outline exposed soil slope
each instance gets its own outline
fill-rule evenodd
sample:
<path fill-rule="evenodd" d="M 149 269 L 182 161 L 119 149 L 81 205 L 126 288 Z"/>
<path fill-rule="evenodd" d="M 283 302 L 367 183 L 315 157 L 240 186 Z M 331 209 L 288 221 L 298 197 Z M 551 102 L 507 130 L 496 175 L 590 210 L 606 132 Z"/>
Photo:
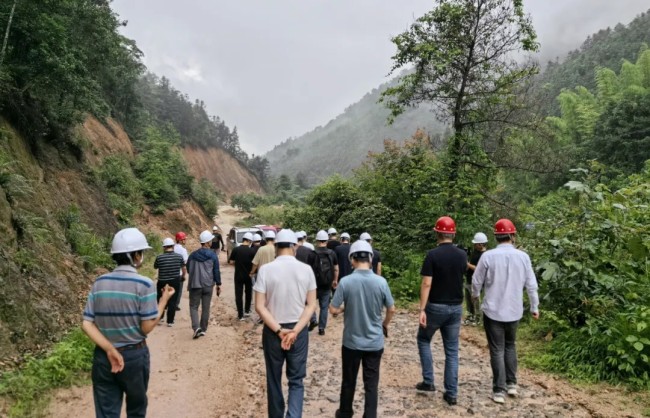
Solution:
<path fill-rule="evenodd" d="M 255 176 L 240 162 L 225 151 L 219 148 L 210 148 L 206 149 L 192 148 L 183 148 L 183 154 L 191 174 L 198 179 L 204 178 L 214 183 L 218 190 L 229 196 L 240 193 L 251 192 L 262 194 L 263 190 Z"/>

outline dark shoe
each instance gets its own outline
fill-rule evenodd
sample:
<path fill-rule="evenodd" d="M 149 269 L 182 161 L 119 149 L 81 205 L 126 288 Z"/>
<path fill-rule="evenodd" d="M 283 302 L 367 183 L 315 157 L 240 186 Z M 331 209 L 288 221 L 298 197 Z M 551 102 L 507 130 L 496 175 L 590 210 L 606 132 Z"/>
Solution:
<path fill-rule="evenodd" d="M 453 406 L 457 404 L 457 398 L 450 396 L 449 397 L 446 393 L 443 395 L 443 399 L 451 406 Z"/>
<path fill-rule="evenodd" d="M 308 331 L 311 331 L 316 328 L 318 324 L 316 323 L 318 322 L 310 322 L 308 327 Z"/>
<path fill-rule="evenodd" d="M 201 335 L 202 331 L 201 328 L 196 328 L 198 329 L 194 330 L 193 337 L 193 339 L 198 339 Z"/>
<path fill-rule="evenodd" d="M 426 384 L 425 382 L 421 382 L 417 384 L 416 385 L 416 390 L 424 392 L 435 392 L 435 385 L 433 384 Z"/>
<path fill-rule="evenodd" d="M 318 334 L 321 336 L 325 335 L 325 330 L 323 329 L 319 329 Z"/>
<path fill-rule="evenodd" d="M 175 309 L 176 311 L 180 311 L 182 309 L 180 307 L 176 307 Z"/>
<path fill-rule="evenodd" d="M 206 331 L 201 329 L 200 334 L 199 332 L 199 337 L 204 336 L 206 335 Z"/>
<path fill-rule="evenodd" d="M 250 311 L 246 311 L 243 316 L 246 317 L 246 318 L 251 316 L 251 312 Z"/>

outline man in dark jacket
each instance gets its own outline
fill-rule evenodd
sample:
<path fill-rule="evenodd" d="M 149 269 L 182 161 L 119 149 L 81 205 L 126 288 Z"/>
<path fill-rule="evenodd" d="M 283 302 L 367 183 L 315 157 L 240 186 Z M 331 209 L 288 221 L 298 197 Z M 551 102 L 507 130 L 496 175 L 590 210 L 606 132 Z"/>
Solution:
<path fill-rule="evenodd" d="M 234 278 L 236 305 L 238 313 L 238 319 L 241 321 L 250 316 L 250 312 L 252 299 L 252 280 L 250 276 L 254 254 L 251 245 L 253 237 L 253 233 L 246 232 L 243 237 L 243 241 L 241 245 L 233 249 L 228 261 L 229 264 L 234 264 L 235 268 Z M 245 305 L 243 300 L 245 292 Z"/>
<path fill-rule="evenodd" d="M 216 284 L 216 292 L 218 297 L 221 292 L 221 281 L 218 258 L 214 251 L 210 249 L 211 243 L 214 236 L 207 230 L 201 233 L 199 237 L 201 247 L 190 255 L 188 259 L 187 268 L 189 276 L 188 285 L 188 289 L 190 296 L 190 313 L 194 339 L 204 336 L 208 326 L 213 287 L 214 288 Z M 201 305 L 201 310 L 200 323 L 198 313 L 199 305 Z"/>
<path fill-rule="evenodd" d="M 214 237 L 211 243 L 211 247 L 210 247 L 217 255 L 218 256 L 220 250 L 225 252 L 226 250 L 222 236 L 221 231 L 217 226 L 213 226 L 213 235 Z"/>

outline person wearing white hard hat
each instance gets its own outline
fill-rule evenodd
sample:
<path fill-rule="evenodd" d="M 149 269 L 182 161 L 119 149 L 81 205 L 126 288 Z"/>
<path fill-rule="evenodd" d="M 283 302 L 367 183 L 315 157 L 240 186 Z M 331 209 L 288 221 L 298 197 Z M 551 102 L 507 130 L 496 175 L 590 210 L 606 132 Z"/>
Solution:
<path fill-rule="evenodd" d="M 207 230 L 200 233 L 199 240 L 201 247 L 190 255 L 188 260 L 187 267 L 189 276 L 188 287 L 190 298 L 190 310 L 191 324 L 193 331 L 193 338 L 196 339 L 205 335 L 208 327 L 213 287 L 214 289 L 216 284 L 216 293 L 218 297 L 221 292 L 221 279 L 218 256 L 210 248 L 214 235 Z M 199 305 L 201 308 L 201 314 L 199 319 Z"/>
<path fill-rule="evenodd" d="M 337 235 L 338 233 L 336 229 L 332 227 L 333 228 L 329 228 L 327 232 L 328 236 L 327 248 L 331 250 L 333 250 L 342 243 L 337 239 Z"/>
<path fill-rule="evenodd" d="M 329 309 L 332 314 L 344 313 L 344 325 L 342 347 L 342 368 L 343 372 L 340 396 L 340 406 L 335 416 L 342 418 L 353 417 L 353 403 L 359 366 L 363 364 L 363 378 L 365 394 L 364 418 L 377 418 L 378 392 L 380 365 L 384 347 L 384 338 L 388 333 L 388 326 L 395 312 L 394 300 L 387 282 L 384 278 L 373 273 L 370 267 L 373 255 L 371 244 L 363 240 L 357 240 L 349 249 L 349 258 L 355 271 L 347 276 L 345 280 L 340 282 Z M 382 321 L 382 312 L 386 308 L 386 317 Z"/>
<path fill-rule="evenodd" d="M 275 258 L 276 251 L 275 250 L 274 243 L 276 235 L 274 231 L 269 230 L 264 232 L 264 237 L 266 241 L 265 245 L 260 247 L 260 249 L 255 253 L 253 261 L 253 265 L 250 276 L 254 278 L 258 270 L 264 265 L 273 261 Z"/>
<path fill-rule="evenodd" d="M 167 327 L 173 327 L 176 311 L 177 300 L 181 283 L 179 272 L 185 264 L 183 257 L 174 251 L 175 241 L 171 238 L 165 238 L 162 243 L 163 249 L 163 253 L 157 256 L 154 263 L 154 268 L 158 270 L 157 283 L 157 300 L 160 301 L 166 285 L 171 286 L 176 292 L 169 302 L 167 306 Z M 165 316 L 164 311 L 160 320 Z"/>
<path fill-rule="evenodd" d="M 247 231 L 242 238 L 242 245 L 235 247 L 232 251 L 228 260 L 229 264 L 234 264 L 235 268 L 234 279 L 236 304 L 238 315 L 238 319 L 241 321 L 250 316 L 252 296 L 252 281 L 250 275 L 254 254 L 251 245 L 253 238 L 253 234 Z M 245 295 L 245 303 L 244 300 L 244 293 Z"/>
<path fill-rule="evenodd" d="M 328 239 L 328 235 L 323 229 L 317 233 L 316 238 L 317 243 L 315 251 L 318 258 L 316 274 L 317 290 L 317 295 L 320 309 L 318 317 L 318 321 L 319 335 L 325 335 L 325 329 L 327 325 L 328 315 L 328 309 L 331 298 L 332 289 L 336 287 L 338 282 L 339 266 L 338 259 L 335 252 L 327 247 Z M 314 315 L 312 322 L 316 319 Z"/>
<path fill-rule="evenodd" d="M 373 252 L 372 269 L 374 273 L 381 276 L 382 268 L 381 254 L 373 245 Z M 365 232 L 361 234 L 359 239 L 367 241 L 372 247 L 373 240 L 369 233 Z"/>
<path fill-rule="evenodd" d="M 303 237 L 304 243 L 303 241 L 303 246 L 313 251 L 315 250 L 315 248 L 313 244 L 308 241 L 308 236 L 306 232 L 304 231 L 300 231 L 300 233 Z"/>
<path fill-rule="evenodd" d="M 144 234 L 135 228 L 126 228 L 116 233 L 112 241 L 111 254 L 117 266 L 113 271 L 97 278 L 90 291 L 83 313 L 82 329 L 96 345 L 93 356 L 92 375 L 93 393 L 96 416 L 120 416 L 123 402 L 126 396 L 126 409 L 130 416 L 146 416 L 147 406 L 147 391 L 150 367 L 149 351 L 146 342 L 147 335 L 156 327 L 165 308 L 174 294 L 174 289 L 166 285 L 160 300 L 156 304 L 156 289 L 151 279 L 137 274 L 137 269 L 142 265 L 145 250 L 151 249 Z"/>
<path fill-rule="evenodd" d="M 472 298 L 472 278 L 477 265 L 482 255 L 487 249 L 488 238 L 486 234 L 481 232 L 477 232 L 472 240 L 473 248 L 470 258 L 467 264 L 466 279 L 464 287 L 466 307 L 468 312 L 468 315 L 464 322 L 465 325 L 480 325 L 479 301 Z"/>
<path fill-rule="evenodd" d="M 176 243 L 174 247 L 174 252 L 179 254 L 183 257 L 184 263 L 183 267 L 179 272 L 180 279 L 181 283 L 178 293 L 176 296 L 176 311 L 180 311 L 180 304 L 182 296 L 183 290 L 183 283 L 188 279 L 187 270 L 186 266 L 189 255 L 187 250 L 185 246 L 187 236 L 185 232 L 181 231 L 176 233 L 175 238 Z"/>
<path fill-rule="evenodd" d="M 214 237 L 211 244 L 211 248 L 217 255 L 218 257 L 220 250 L 226 252 L 225 244 L 224 243 L 220 228 L 219 227 L 215 225 L 212 229 L 212 234 L 213 232 Z"/>
<path fill-rule="evenodd" d="M 254 287 L 255 295 L 255 308 L 264 324 L 262 340 L 266 370 L 268 409 L 268 417 L 273 418 L 294 417 L 301 417 L 304 398 L 304 385 L 303 381 L 306 376 L 309 338 L 306 327 L 312 314 L 316 308 L 316 281 L 311 268 L 295 258 L 295 246 L 297 242 L 294 232 L 289 229 L 284 229 L 277 234 L 276 244 L 277 258 L 261 267 Z M 282 372 L 285 361 L 288 384 L 288 401 L 285 405 L 282 387 Z"/>
<path fill-rule="evenodd" d="M 254 256 L 261 247 L 261 244 L 262 238 L 260 234 L 256 233 L 254 234 L 253 235 L 252 245 L 251 247 L 253 251 L 253 254 Z"/>
<path fill-rule="evenodd" d="M 334 250 L 335 254 L 336 253 L 339 264 L 339 273 L 338 282 L 340 283 L 341 280 L 352 272 L 352 266 L 349 258 L 350 246 L 350 237 L 349 233 L 345 232 L 340 235 L 340 239 L 341 245 L 337 246 Z"/>

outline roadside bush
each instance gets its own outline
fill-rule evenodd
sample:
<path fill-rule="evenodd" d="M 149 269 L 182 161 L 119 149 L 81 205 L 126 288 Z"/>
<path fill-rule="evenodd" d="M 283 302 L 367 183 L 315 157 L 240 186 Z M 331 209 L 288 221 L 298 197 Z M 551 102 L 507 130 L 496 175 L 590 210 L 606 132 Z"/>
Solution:
<path fill-rule="evenodd" d="M 614 382 L 625 381 L 637 387 L 650 387 L 650 310 L 650 284 L 648 256 L 650 249 L 650 163 L 642 173 L 617 181 L 625 186 L 613 191 L 609 185 L 598 182 L 605 176 L 605 167 L 593 162 L 589 170 L 575 170 L 580 181 L 570 181 L 566 188 L 539 200 L 533 207 L 529 221 L 535 223 L 534 231 L 526 234 L 523 242 L 532 257 L 539 274 L 542 309 L 552 311 L 559 319 L 549 331 L 554 337 L 549 346 L 549 353 L 539 365 L 555 370 L 569 367 L 569 373 L 581 378 Z"/>
<path fill-rule="evenodd" d="M 79 209 L 73 205 L 60 215 L 60 221 L 63 228 L 65 237 L 71 248 L 84 262 L 84 267 L 87 271 L 91 271 L 98 267 L 103 267 L 108 268 L 114 265 L 108 250 L 110 246 L 110 239 L 101 237 L 96 234 L 84 223 L 81 220 Z"/>
<path fill-rule="evenodd" d="M 166 209 L 176 207 L 181 197 L 190 197 L 192 190 L 192 178 L 189 174 L 187 167 L 180 152 L 177 147 L 180 142 L 178 133 L 169 128 L 163 130 L 153 127 L 149 127 L 141 151 L 136 160 L 135 171 L 142 185 L 142 192 L 147 202 L 152 208 L 154 213 L 159 214 L 163 213 Z"/>
<path fill-rule="evenodd" d="M 251 224 L 258 224 L 277 225 L 281 225 L 284 218 L 284 211 L 285 209 L 281 206 L 275 206 L 261 205 L 263 206 L 258 206 L 252 209 L 251 214 L 246 220 Z M 289 226 L 287 227 L 294 228 Z"/>
<path fill-rule="evenodd" d="M 258 206 L 262 202 L 264 201 L 263 197 L 257 194 L 253 193 L 243 193 L 231 196 L 231 205 L 241 210 L 246 212 L 250 212 L 253 208 Z"/>
<path fill-rule="evenodd" d="M 80 329 L 76 329 L 55 346 L 46 357 L 29 359 L 21 369 L 17 371 L 6 373 L 0 377 L 0 395 L 7 396 L 13 401 L 9 411 L 9 417 L 34 417 L 43 416 L 49 397 L 49 392 L 56 388 L 70 386 L 87 378 L 92 366 L 92 356 L 94 345 Z"/>
<path fill-rule="evenodd" d="M 120 224 L 125 225 L 130 224 L 134 215 L 142 208 L 143 200 L 140 181 L 138 181 L 129 162 L 122 157 L 118 156 L 109 156 L 103 162 L 97 173 L 100 180 L 108 192 L 108 200 L 111 208 L 114 212 Z"/>
<path fill-rule="evenodd" d="M 201 179 L 201 180 L 192 184 L 192 196 L 194 199 L 201 207 L 207 216 L 211 218 L 217 214 L 219 201 L 223 196 L 215 187 L 211 182 L 206 179 Z"/>

